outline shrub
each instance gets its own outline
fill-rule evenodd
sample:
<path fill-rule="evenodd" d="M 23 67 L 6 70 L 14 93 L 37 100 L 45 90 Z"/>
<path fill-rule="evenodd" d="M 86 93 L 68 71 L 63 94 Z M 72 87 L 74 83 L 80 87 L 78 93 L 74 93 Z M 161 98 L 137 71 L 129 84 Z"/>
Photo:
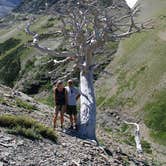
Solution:
<path fill-rule="evenodd" d="M 47 24 L 42 26 L 42 28 L 49 28 L 54 26 L 54 23 L 50 22 L 47 22 Z"/>
<path fill-rule="evenodd" d="M 56 142 L 57 140 L 57 136 L 53 129 L 50 128 L 40 123 L 33 119 L 28 117 L 20 116 L 5 114 L 0 116 L 0 125 L 1 127 L 5 127 L 9 128 L 8 132 L 16 135 L 20 135 L 33 140 L 37 139 L 41 139 L 42 137 L 53 141 Z"/>
<path fill-rule="evenodd" d="M 20 44 L 21 41 L 19 39 L 11 38 L 7 40 L 3 43 L 0 43 L 0 54 L 2 54 L 11 49 L 15 47 L 19 44 Z"/>
<path fill-rule="evenodd" d="M 17 127 L 13 127 L 13 128 L 8 130 L 8 133 L 11 134 L 23 136 L 32 140 L 41 139 L 41 136 L 32 128 L 26 128 L 19 126 L 15 126 Z"/>
<path fill-rule="evenodd" d="M 124 140 L 125 143 L 131 146 L 135 146 L 135 140 L 133 135 L 126 135 L 127 138 Z"/>
<path fill-rule="evenodd" d="M 20 46 L 19 46 L 10 51 L 4 56 L 3 55 L 0 59 L 0 82 L 8 86 L 13 87 L 14 81 L 16 81 L 19 75 L 19 72 L 21 68 L 20 56 L 21 56 L 23 50 L 25 50 L 24 46 L 22 45 Z"/>
<path fill-rule="evenodd" d="M 143 148 L 143 152 L 144 151 L 147 153 L 152 154 L 152 151 L 150 143 L 146 142 L 148 141 L 143 140 L 142 139 L 141 144 Z"/>
<path fill-rule="evenodd" d="M 165 139 L 166 141 L 166 110 L 165 112 L 166 106 L 166 91 L 163 91 L 156 95 L 154 101 L 151 102 L 147 104 L 144 108 L 145 112 L 145 116 L 144 121 L 145 119 L 145 123 L 151 130 L 151 136 L 155 138 L 158 142 L 162 144 L 166 144 Z"/>
<path fill-rule="evenodd" d="M 16 99 L 16 104 L 17 106 L 31 111 L 36 110 L 38 110 L 36 106 L 32 105 L 27 102 L 23 101 L 20 99 Z"/>

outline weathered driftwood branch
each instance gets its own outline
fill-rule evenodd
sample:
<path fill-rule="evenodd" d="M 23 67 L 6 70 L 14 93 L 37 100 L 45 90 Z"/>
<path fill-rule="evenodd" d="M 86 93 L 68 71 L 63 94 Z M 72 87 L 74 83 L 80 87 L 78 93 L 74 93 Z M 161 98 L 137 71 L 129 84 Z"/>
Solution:
<path fill-rule="evenodd" d="M 140 129 L 139 124 L 131 122 L 124 121 L 124 123 L 128 124 L 129 125 L 134 125 L 135 127 L 135 132 L 134 132 L 136 147 L 138 155 L 139 154 L 143 153 L 142 147 L 141 144 L 140 133 Z"/>
<path fill-rule="evenodd" d="M 74 53 L 65 51 L 58 53 L 58 51 L 51 50 L 51 49 L 40 45 L 39 42 L 39 34 L 35 32 L 32 32 L 30 29 L 30 27 L 32 23 L 34 20 L 34 18 L 31 18 L 29 22 L 27 24 L 25 28 L 25 32 L 33 37 L 33 43 L 32 41 L 31 46 L 32 46 L 36 48 L 42 52 L 42 53 L 46 53 L 50 55 L 53 55 L 57 57 L 63 57 L 61 58 L 69 57 L 73 57 Z M 58 32 L 59 34 L 59 31 Z"/>

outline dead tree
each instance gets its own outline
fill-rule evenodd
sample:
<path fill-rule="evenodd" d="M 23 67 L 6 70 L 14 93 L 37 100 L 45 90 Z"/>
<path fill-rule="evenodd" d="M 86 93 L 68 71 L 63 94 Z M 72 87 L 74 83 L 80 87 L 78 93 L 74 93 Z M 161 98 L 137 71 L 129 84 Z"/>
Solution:
<path fill-rule="evenodd" d="M 39 44 L 39 34 L 30 31 L 30 26 L 33 22 L 33 17 L 26 27 L 26 32 L 33 36 L 33 41 L 32 45 L 43 52 L 53 55 L 55 57 L 60 57 L 67 58 L 62 61 L 55 61 L 55 63 L 63 63 L 73 59 L 75 63 L 74 68 L 80 69 L 80 80 L 81 100 L 80 98 L 81 104 L 79 120 L 79 132 L 81 136 L 87 138 L 96 140 L 95 127 L 96 129 L 96 104 L 93 81 L 93 71 L 96 66 L 94 60 L 97 53 L 102 51 L 103 47 L 106 43 L 110 41 L 114 42 L 119 40 L 132 34 L 140 31 L 144 26 L 141 24 L 135 23 L 134 18 L 138 11 L 137 7 L 130 9 L 123 0 L 110 0 L 110 3 L 107 3 L 107 6 L 103 6 L 98 0 L 80 0 L 65 2 L 60 1 L 58 7 L 58 4 L 48 9 L 49 13 L 57 16 L 61 22 L 58 26 L 61 27 L 61 31 L 56 32 L 63 34 L 65 41 L 70 44 L 67 49 L 71 51 L 61 52 L 53 51 L 48 48 L 44 47 Z M 76 71 L 73 68 L 72 72 Z"/>

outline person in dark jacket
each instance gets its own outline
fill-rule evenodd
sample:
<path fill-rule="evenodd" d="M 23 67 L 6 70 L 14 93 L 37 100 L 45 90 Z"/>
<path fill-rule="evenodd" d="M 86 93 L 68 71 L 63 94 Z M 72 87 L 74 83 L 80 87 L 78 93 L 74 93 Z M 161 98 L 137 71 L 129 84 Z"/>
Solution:
<path fill-rule="evenodd" d="M 66 89 L 64 87 L 63 82 L 59 80 L 56 84 L 56 85 L 54 89 L 54 94 L 55 108 L 55 112 L 53 121 L 54 127 L 55 130 L 56 126 L 57 118 L 59 113 L 60 111 L 60 115 L 61 127 L 63 129 L 64 118 L 64 114 L 66 110 L 67 100 L 67 96 Z"/>

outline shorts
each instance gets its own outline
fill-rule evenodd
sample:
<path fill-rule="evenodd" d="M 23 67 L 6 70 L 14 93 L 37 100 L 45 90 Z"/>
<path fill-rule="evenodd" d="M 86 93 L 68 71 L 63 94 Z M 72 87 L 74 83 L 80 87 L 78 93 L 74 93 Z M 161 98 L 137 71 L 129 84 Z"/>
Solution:
<path fill-rule="evenodd" d="M 68 105 L 67 108 L 67 114 L 72 115 L 77 115 L 77 109 L 75 105 Z"/>
<path fill-rule="evenodd" d="M 65 109 L 65 105 L 56 105 L 55 109 L 55 113 L 62 112 L 63 114 L 66 110 Z"/>

